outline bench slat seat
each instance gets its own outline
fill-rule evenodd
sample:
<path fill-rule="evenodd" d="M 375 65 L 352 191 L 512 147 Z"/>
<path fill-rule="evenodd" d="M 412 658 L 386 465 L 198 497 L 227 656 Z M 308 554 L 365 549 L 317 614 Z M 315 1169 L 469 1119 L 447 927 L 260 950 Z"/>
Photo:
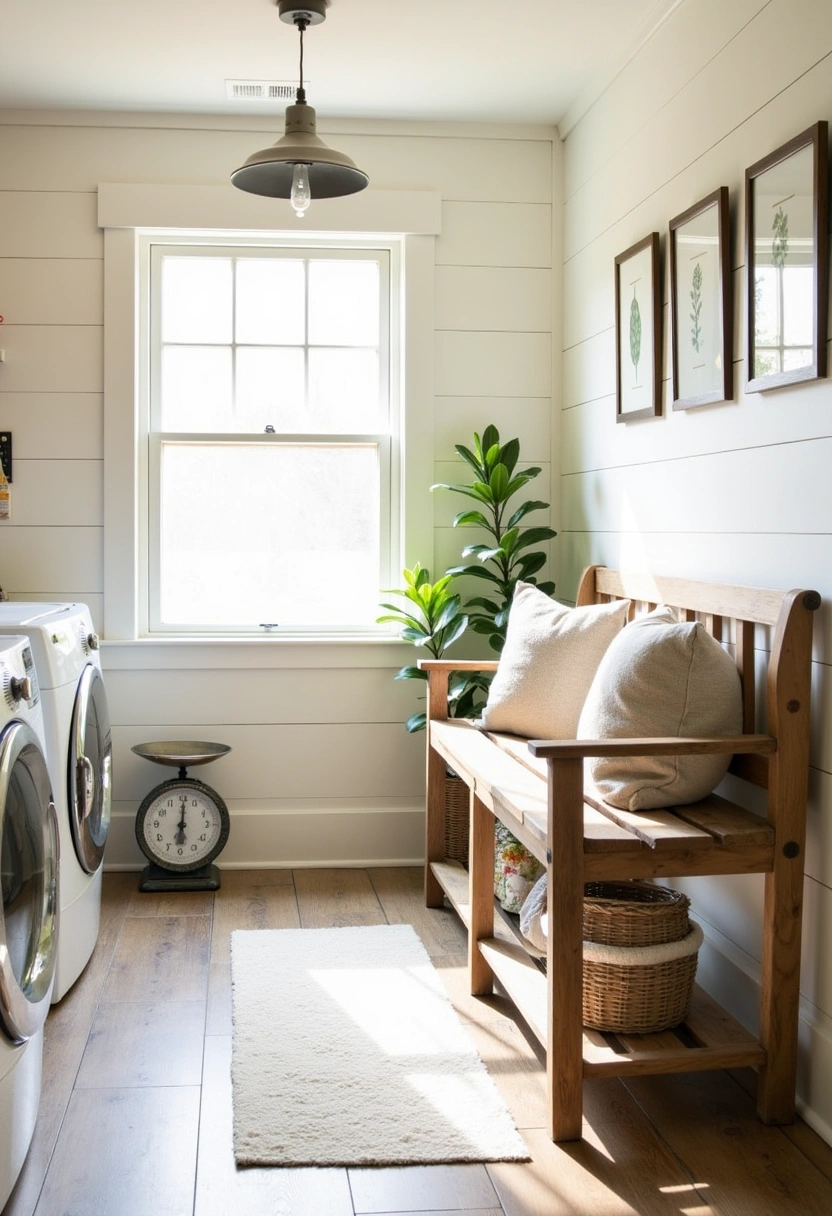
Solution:
<path fill-rule="evenodd" d="M 418 664 L 428 672 L 428 719 L 425 894 L 427 906 L 440 906 L 446 897 L 469 930 L 469 984 L 472 995 L 487 995 L 497 978 L 546 1049 L 550 1134 L 554 1140 L 580 1139 L 582 1131 L 582 1079 L 745 1066 L 759 1068 L 758 1115 L 766 1123 L 788 1123 L 795 1115 L 801 919 L 808 780 L 812 615 L 821 602 L 816 592 L 742 587 L 588 567 L 576 595 L 579 606 L 629 598 L 631 616 L 662 602 L 676 608 L 681 619 L 698 620 L 735 656 L 743 689 L 743 734 L 732 738 L 679 739 L 533 740 L 482 731 L 468 721 L 448 720 L 448 680 L 452 670 L 496 670 L 496 662 L 432 660 Z M 759 1033 L 753 1036 L 698 988 L 684 1026 L 658 1035 L 602 1035 L 581 1025 L 582 979 L 581 918 L 584 882 L 747 873 L 765 874 L 760 997 Z M 586 756 L 710 754 L 731 755 L 731 792 L 739 802 L 714 793 L 694 804 L 638 814 L 612 807 L 583 779 Z M 513 925 L 494 912 L 494 818 L 500 820 L 546 867 L 550 882 L 545 975 Z M 470 789 L 469 867 L 444 860 L 444 781 L 449 767 Z M 754 665 L 765 660 L 768 669 L 760 679 Z M 756 722 L 766 722 L 767 734 L 755 733 Z"/>

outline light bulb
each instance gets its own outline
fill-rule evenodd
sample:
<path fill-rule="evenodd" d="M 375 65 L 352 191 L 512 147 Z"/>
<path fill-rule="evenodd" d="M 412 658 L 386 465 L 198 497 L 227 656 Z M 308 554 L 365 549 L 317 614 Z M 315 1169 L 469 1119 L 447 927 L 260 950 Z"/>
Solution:
<path fill-rule="evenodd" d="M 294 168 L 293 178 L 290 199 L 293 208 L 297 217 L 302 219 L 310 204 L 311 196 L 307 165 L 299 162 Z"/>

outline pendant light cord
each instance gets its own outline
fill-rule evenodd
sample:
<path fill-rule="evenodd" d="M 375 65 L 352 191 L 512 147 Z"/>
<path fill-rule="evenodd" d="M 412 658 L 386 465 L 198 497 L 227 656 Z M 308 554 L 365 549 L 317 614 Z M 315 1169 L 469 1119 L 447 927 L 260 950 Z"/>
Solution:
<path fill-rule="evenodd" d="M 299 85 L 296 99 L 298 103 L 305 103 L 306 100 L 303 80 L 304 40 L 304 32 L 308 25 L 308 21 L 302 17 L 298 17 L 294 20 L 299 31 L 300 39 L 299 72 Z"/>

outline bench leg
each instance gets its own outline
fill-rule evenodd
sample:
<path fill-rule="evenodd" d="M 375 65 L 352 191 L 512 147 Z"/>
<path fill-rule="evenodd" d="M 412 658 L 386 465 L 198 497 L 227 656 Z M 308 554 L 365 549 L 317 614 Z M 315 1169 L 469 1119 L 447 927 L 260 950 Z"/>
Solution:
<path fill-rule="evenodd" d="M 800 855 L 792 860 L 781 857 L 776 859 L 774 872 L 766 875 L 761 993 L 761 1017 L 760 1040 L 767 1053 L 766 1063 L 760 1070 L 757 1101 L 758 1116 L 766 1124 L 787 1124 L 794 1120 L 797 1062 L 797 1027 L 799 1008 L 800 947 L 803 874 L 802 849 Z"/>
<path fill-rule="evenodd" d="M 578 760 L 549 761 L 548 833 L 551 849 L 548 860 L 548 893 L 547 986 L 549 1029 L 546 1057 L 549 1104 L 549 1132 L 554 1141 L 578 1140 L 582 1134 L 583 1032 L 582 997 L 583 966 L 582 947 L 582 919 L 584 868 L 583 845 L 583 761 Z"/>
<path fill-rule="evenodd" d="M 427 750 L 425 840 L 425 902 L 427 907 L 441 908 L 444 904 L 444 894 L 442 888 L 431 869 L 431 862 L 443 861 L 445 853 L 445 786 L 446 764 L 444 760 L 429 744 Z"/>
<path fill-rule="evenodd" d="M 469 864 L 470 923 L 468 937 L 468 960 L 470 991 L 472 995 L 487 995 L 493 992 L 493 971 L 479 951 L 479 941 L 494 936 L 494 817 L 488 809 L 472 791 L 471 796 Z"/>

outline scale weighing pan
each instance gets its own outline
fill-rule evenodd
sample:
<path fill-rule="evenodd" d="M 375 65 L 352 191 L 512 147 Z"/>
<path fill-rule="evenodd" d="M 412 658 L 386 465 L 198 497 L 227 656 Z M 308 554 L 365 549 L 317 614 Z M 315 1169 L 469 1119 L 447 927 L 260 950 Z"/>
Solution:
<path fill-rule="evenodd" d="M 131 749 L 135 754 L 161 764 L 182 768 L 207 763 L 228 753 L 231 749 L 229 745 L 200 741 L 159 741 L 135 745 Z"/>

